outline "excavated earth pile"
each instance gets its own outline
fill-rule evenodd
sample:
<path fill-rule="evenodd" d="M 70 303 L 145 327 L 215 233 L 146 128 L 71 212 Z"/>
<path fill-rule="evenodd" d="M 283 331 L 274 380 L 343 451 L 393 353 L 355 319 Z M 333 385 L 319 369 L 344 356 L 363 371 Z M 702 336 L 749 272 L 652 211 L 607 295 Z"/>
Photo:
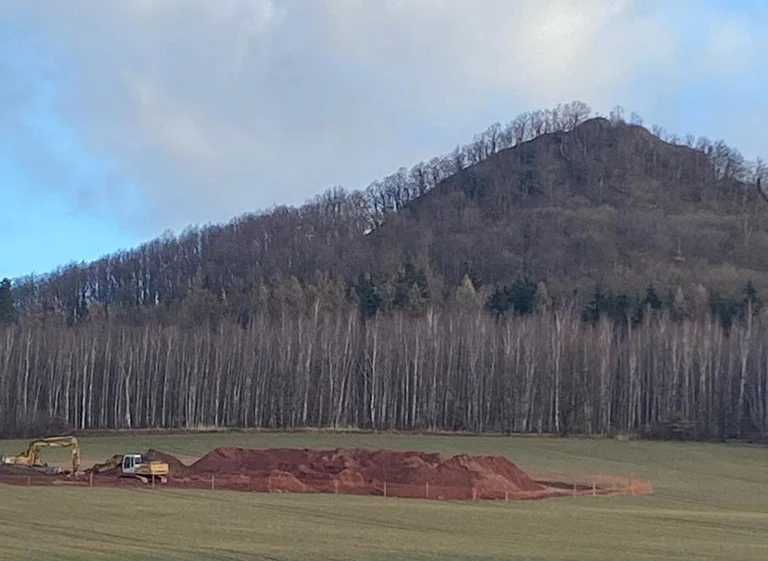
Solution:
<path fill-rule="evenodd" d="M 184 467 L 176 464 L 171 468 L 169 482 L 193 486 L 208 486 L 278 492 L 318 492 L 428 498 L 471 499 L 535 498 L 550 495 L 551 490 L 533 480 L 511 461 L 500 457 L 460 455 L 449 458 L 436 454 L 382 450 L 342 449 L 329 450 L 217 448 L 191 465 Z"/>
<path fill-rule="evenodd" d="M 354 494 L 433 499 L 472 500 L 494 499 L 503 500 L 538 499 L 555 496 L 578 495 L 629 494 L 644 494 L 653 490 L 649 483 L 636 481 L 628 487 L 612 482 L 610 486 L 549 480 L 535 480 L 510 460 L 497 456 L 477 456 L 464 454 L 448 457 L 438 454 L 412 451 L 406 452 L 386 450 L 348 449 L 319 450 L 282 448 L 270 449 L 252 449 L 221 447 L 213 450 L 190 465 L 184 464 L 174 456 L 155 450 L 149 450 L 145 455 L 148 459 L 164 461 L 169 465 L 167 487 L 218 489 L 271 492 Z M 54 484 L 95 485 L 144 485 L 136 480 L 119 480 L 114 475 L 100 474 L 91 478 L 65 477 L 20 477 L 0 474 L 0 482 L 37 485 Z"/>

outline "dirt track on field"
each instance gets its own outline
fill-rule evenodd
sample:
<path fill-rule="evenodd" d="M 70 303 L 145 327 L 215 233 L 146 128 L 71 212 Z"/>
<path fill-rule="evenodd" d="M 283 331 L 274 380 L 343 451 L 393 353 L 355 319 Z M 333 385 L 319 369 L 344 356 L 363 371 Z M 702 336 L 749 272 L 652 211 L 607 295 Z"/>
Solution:
<path fill-rule="evenodd" d="M 357 449 L 338 449 L 320 450 L 280 448 L 272 449 L 251 449 L 224 447 L 215 449 L 188 466 L 170 454 L 150 449 L 146 454 L 147 458 L 165 461 L 169 466 L 168 481 L 162 487 L 220 489 L 268 492 L 329 493 L 454 500 L 506 500 L 539 499 L 557 496 L 624 494 L 646 494 L 653 491 L 650 482 L 610 477 L 573 479 L 566 476 L 533 478 L 508 459 L 497 456 L 477 456 L 464 454 L 448 457 L 434 453 Z M 10 473 L 0 470 L 0 483 L 39 485 L 148 486 L 138 481 L 118 478 L 115 474 L 80 475 L 76 476 Z"/>

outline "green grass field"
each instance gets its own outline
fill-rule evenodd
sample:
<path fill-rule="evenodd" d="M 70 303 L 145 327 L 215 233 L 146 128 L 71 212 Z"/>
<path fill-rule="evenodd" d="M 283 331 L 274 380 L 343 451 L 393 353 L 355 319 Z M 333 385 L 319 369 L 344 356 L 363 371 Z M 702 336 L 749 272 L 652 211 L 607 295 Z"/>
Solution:
<path fill-rule="evenodd" d="M 652 480 L 656 494 L 642 497 L 585 497 L 502 503 L 451 502 L 346 496 L 274 494 L 172 490 L 0 486 L 0 560 L 186 559 L 277 560 L 589 560 L 768 560 L 768 448 L 758 446 L 518 437 L 474 437 L 307 433 L 216 434 L 83 438 L 83 466 L 121 452 L 142 451 L 152 447 L 188 458 L 200 455 L 221 444 L 249 447 L 322 447 L 357 446 L 506 455 L 527 471 L 581 474 L 603 473 Z M 22 441 L 0 441 L 0 451 L 15 454 L 26 446 Z M 44 460 L 60 460 L 66 466 L 68 450 L 44 450 Z"/>

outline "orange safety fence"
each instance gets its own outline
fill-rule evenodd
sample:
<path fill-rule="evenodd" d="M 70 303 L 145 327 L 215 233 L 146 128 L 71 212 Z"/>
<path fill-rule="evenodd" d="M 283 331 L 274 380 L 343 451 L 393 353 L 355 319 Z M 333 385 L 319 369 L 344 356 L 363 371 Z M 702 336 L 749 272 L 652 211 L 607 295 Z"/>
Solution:
<path fill-rule="evenodd" d="M 143 483 L 133 479 L 122 479 L 107 475 L 86 476 L 77 478 L 38 476 L 0 476 L 0 482 L 21 485 L 68 485 L 102 487 L 127 486 L 148 487 L 247 491 L 270 493 L 314 493 L 392 497 L 438 500 L 501 500 L 506 501 L 571 496 L 644 495 L 654 492 L 651 482 L 637 479 L 633 477 L 597 476 L 583 476 L 576 478 L 565 475 L 537 476 L 536 481 L 543 487 L 539 490 L 525 491 L 509 485 L 482 484 L 471 486 L 441 485 L 437 483 L 412 484 L 382 481 L 347 481 L 332 477 L 320 479 L 300 479 L 290 474 L 279 473 L 272 475 L 202 474 L 184 477 L 169 477 L 166 484 Z"/>

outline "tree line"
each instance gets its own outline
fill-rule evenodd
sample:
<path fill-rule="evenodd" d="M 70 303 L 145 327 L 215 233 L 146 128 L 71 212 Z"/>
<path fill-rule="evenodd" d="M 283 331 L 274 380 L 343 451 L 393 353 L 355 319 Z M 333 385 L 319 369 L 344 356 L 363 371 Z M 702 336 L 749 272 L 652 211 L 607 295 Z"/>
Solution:
<path fill-rule="evenodd" d="M 41 420 L 59 419 L 74 429 L 225 426 L 276 428 L 319 427 L 355 427 L 380 430 L 395 429 L 456 430 L 491 432 L 610 434 L 623 431 L 642 432 L 676 417 L 689 423 L 699 437 L 765 437 L 768 423 L 768 314 L 752 311 L 727 329 L 711 315 L 676 319 L 669 311 L 650 309 L 641 323 L 618 325 L 608 317 L 585 323 L 578 309 L 566 308 L 532 314 L 495 317 L 480 309 L 458 305 L 449 311 L 429 310 L 419 316 L 399 311 L 365 320 L 355 308 L 330 305 L 318 298 L 308 310 L 287 307 L 258 313 L 246 328 L 234 322 L 188 328 L 176 325 L 83 325 L 65 329 L 43 324 L 0 326 L 0 420 L 4 435 L 23 434 Z"/>
<path fill-rule="evenodd" d="M 630 323 L 636 325 L 642 322 L 648 310 L 655 311 L 665 310 L 677 319 L 708 313 L 728 330 L 735 321 L 744 320 L 748 309 L 757 314 L 762 309 L 762 301 L 752 281 L 747 282 L 740 293 L 732 295 L 715 290 L 709 291 L 702 285 L 687 296 L 680 287 L 663 295 L 652 283 L 642 292 L 618 291 L 596 284 L 587 298 L 552 298 L 546 283 L 520 277 L 509 285 L 477 286 L 469 275 L 465 275 L 458 287 L 445 287 L 437 299 L 433 294 L 427 272 L 408 262 L 391 276 L 363 274 L 345 283 L 326 275 L 318 275 L 313 282 L 302 283 L 295 277 L 258 285 L 246 309 L 233 309 L 208 289 L 197 275 L 189 292 L 176 309 L 167 314 L 157 313 L 147 316 L 137 323 L 175 324 L 184 327 L 217 324 L 224 321 L 235 321 L 244 328 L 249 326 L 255 314 L 268 313 L 287 307 L 295 311 L 306 310 L 318 299 L 330 306 L 342 308 L 356 306 L 363 321 L 378 315 L 402 311 L 412 315 L 422 314 L 428 309 L 446 311 L 456 307 L 483 310 L 497 318 L 506 315 L 525 315 L 550 311 L 556 308 L 580 309 L 581 321 L 594 324 L 605 317 L 617 324 Z M 1 279 L 0 284 L 0 325 L 19 322 L 9 279 Z M 90 306 L 78 324 L 127 323 L 124 316 L 110 317 L 108 307 Z M 54 316 L 37 318 L 43 323 L 65 327 L 76 323 Z M 26 323 L 32 322 L 36 318 L 27 316 Z"/>

